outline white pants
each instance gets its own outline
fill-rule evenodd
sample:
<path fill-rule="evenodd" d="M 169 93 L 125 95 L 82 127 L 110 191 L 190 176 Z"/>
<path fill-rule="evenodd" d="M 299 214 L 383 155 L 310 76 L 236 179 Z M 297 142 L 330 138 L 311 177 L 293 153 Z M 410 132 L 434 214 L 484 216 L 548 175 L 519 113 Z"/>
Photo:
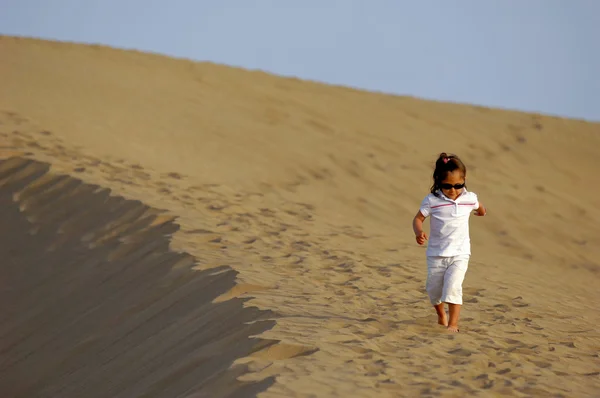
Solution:
<path fill-rule="evenodd" d="M 427 260 L 428 271 L 426 285 L 426 289 L 432 305 L 437 305 L 443 302 L 454 304 L 462 304 L 462 285 L 468 266 L 470 255 L 461 255 L 459 256 L 446 257 L 428 256 Z"/>

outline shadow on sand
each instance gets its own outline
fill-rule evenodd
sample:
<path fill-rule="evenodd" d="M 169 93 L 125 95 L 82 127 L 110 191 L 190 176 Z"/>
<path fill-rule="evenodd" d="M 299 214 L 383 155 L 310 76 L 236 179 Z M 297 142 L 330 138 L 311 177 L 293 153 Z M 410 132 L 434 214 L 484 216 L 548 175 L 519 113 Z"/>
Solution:
<path fill-rule="evenodd" d="M 176 253 L 169 250 L 169 236 L 178 229 L 178 224 L 161 217 L 159 212 L 139 202 L 109 195 L 109 190 L 83 183 L 75 178 L 48 173 L 50 165 L 22 158 L 11 158 L 0 163 L 0 397 L 24 397 L 104 397 L 118 398 L 151 397 L 244 397 L 255 395 L 275 382 L 272 378 L 256 383 L 242 383 L 235 378 L 248 370 L 244 366 L 231 367 L 233 361 L 263 347 L 265 342 L 248 336 L 258 334 L 274 325 L 270 312 L 244 307 L 242 298 L 218 303 L 211 300 L 235 286 L 236 271 L 225 268 L 193 272 L 194 258 L 185 253 Z"/>

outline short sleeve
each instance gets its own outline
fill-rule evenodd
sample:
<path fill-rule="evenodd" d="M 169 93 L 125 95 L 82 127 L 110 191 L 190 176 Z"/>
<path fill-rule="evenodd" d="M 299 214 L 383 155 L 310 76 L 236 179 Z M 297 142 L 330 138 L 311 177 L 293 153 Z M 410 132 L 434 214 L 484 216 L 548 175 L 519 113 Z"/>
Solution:
<path fill-rule="evenodd" d="M 479 203 L 477 194 L 476 194 L 472 192 L 471 193 L 472 198 L 471 203 L 473 203 L 473 209 L 475 210 L 479 208 Z"/>
<path fill-rule="evenodd" d="M 419 210 L 424 217 L 428 217 L 430 214 L 431 212 L 430 199 L 428 194 L 423 200 L 419 209 Z"/>

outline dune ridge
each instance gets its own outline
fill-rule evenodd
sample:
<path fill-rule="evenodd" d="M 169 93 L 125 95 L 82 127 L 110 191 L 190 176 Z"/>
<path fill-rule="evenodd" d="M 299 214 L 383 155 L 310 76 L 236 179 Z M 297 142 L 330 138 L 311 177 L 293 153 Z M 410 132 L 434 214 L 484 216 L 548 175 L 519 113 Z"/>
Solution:
<path fill-rule="evenodd" d="M 188 253 L 197 259 L 194 269 L 202 273 L 225 265 L 238 271 L 237 283 L 215 301 L 223 304 L 236 297 L 246 297 L 245 305 L 274 313 L 275 325 L 256 336 L 279 342 L 235 360 L 249 369 L 239 381 L 276 381 L 257 396 L 454 396 L 465 394 L 524 396 L 591 396 L 599 389 L 600 341 L 595 303 L 599 297 L 600 203 L 594 183 L 600 124 L 544 116 L 390 96 L 278 77 L 226 67 L 109 48 L 1 36 L 0 47 L 5 59 L 0 68 L 7 83 L 0 95 L 0 155 L 27 157 L 51 164 L 55 170 L 110 189 L 125 198 L 168 210 L 163 217 L 173 217 L 181 228 L 172 235 L 171 249 Z M 424 296 L 424 248 L 415 246 L 409 224 L 428 188 L 432 163 L 440 151 L 457 152 L 469 166 L 469 185 L 491 209 L 488 217 L 472 221 L 473 257 L 465 285 L 465 299 L 460 336 L 450 336 L 435 326 L 435 317 Z"/>
<path fill-rule="evenodd" d="M 274 382 L 269 378 L 257 383 L 236 383 L 236 377 L 244 373 L 244 366 L 230 368 L 233 360 L 274 343 L 247 337 L 274 326 L 268 312 L 243 307 L 243 299 L 234 299 L 213 305 L 215 296 L 234 287 L 236 272 L 226 266 L 194 273 L 191 269 L 195 260 L 186 253 L 169 252 L 167 237 L 178 229 L 172 220 L 161 218 L 160 212 L 135 201 L 110 196 L 109 190 L 83 183 L 75 178 L 49 173 L 49 165 L 17 156 L 0 162 L 0 213 L 2 221 L 0 255 L 3 260 L 1 300 L 3 304 L 0 351 L 3 358 L 0 368 L 0 392 L 7 397 L 85 397 L 178 396 L 223 396 L 252 394 Z"/>

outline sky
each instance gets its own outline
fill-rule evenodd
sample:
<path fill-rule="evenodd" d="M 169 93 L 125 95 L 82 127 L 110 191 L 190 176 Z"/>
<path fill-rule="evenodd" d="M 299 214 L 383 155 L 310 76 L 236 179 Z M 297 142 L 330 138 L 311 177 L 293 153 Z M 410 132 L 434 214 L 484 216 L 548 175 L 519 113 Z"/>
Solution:
<path fill-rule="evenodd" d="M 173 0 L 169 2 L 162 0 L 0 0 L 0 34 L 100 44 L 123 48 L 131 48 L 201 61 L 208 61 L 334 84 L 400 95 L 510 109 L 595 121 L 600 121 L 600 0 L 432 0 L 426 1 L 392 0 Z"/>

